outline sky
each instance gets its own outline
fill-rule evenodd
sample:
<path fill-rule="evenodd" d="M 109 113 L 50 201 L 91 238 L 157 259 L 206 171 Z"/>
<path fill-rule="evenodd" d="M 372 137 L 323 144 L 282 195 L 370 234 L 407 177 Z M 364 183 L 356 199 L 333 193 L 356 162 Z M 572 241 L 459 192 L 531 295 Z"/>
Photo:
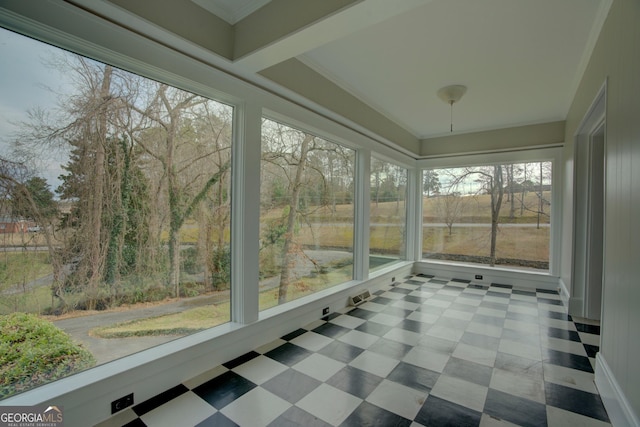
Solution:
<path fill-rule="evenodd" d="M 57 91 L 68 90 L 69 83 L 61 73 L 45 66 L 43 62 L 55 52 L 64 52 L 59 49 L 0 28 L 0 155 L 4 157 L 10 157 L 11 142 L 15 139 L 17 128 L 16 123 L 28 120 L 27 111 L 36 107 L 47 109 L 52 109 L 56 107 L 56 95 L 46 88 L 51 88 Z M 58 177 L 63 171 L 59 165 L 67 160 L 62 156 L 55 156 L 51 153 L 47 158 L 41 158 L 35 174 L 47 180 L 52 191 L 59 185 Z"/>

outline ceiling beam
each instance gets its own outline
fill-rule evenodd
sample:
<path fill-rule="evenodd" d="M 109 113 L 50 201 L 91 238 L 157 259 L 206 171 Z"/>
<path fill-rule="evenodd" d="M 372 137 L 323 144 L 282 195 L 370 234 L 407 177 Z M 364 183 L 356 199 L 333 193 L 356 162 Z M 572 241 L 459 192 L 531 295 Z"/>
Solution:
<path fill-rule="evenodd" d="M 154 0 L 150 2 L 146 0 L 108 0 L 108 2 L 116 6 L 140 17 L 152 24 L 173 33 L 179 37 L 218 55 L 228 60 L 232 60 L 233 52 L 233 29 L 231 25 L 222 19 L 202 8 L 190 0 Z M 99 13 L 104 9 L 111 18 L 115 11 L 101 6 L 100 1 L 92 0 L 71 0 L 72 3 L 84 6 Z M 126 16 L 119 15 L 120 23 L 126 25 Z M 136 31 L 136 27 L 131 29 Z"/>
<path fill-rule="evenodd" d="M 297 59 L 293 58 L 262 71 L 260 75 L 300 95 L 314 103 L 336 113 L 363 128 L 371 131 L 414 155 L 419 153 L 419 140 L 408 131 L 343 89 L 339 87 Z"/>
<path fill-rule="evenodd" d="M 400 2 L 385 0 L 347 0 L 307 2 L 296 0 L 274 0 L 264 7 L 245 18 L 234 26 L 234 57 L 236 64 L 241 65 L 244 69 L 255 72 L 265 69 L 359 30 L 373 25 L 389 18 L 430 2 L 432 0 L 404 0 Z"/>

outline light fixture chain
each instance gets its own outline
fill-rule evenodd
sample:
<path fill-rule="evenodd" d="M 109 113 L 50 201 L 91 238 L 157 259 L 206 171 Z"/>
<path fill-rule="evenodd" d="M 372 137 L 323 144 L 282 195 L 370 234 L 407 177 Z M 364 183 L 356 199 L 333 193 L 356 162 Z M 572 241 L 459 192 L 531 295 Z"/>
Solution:
<path fill-rule="evenodd" d="M 453 130 L 453 107 L 454 101 L 450 101 L 450 131 L 452 134 Z"/>

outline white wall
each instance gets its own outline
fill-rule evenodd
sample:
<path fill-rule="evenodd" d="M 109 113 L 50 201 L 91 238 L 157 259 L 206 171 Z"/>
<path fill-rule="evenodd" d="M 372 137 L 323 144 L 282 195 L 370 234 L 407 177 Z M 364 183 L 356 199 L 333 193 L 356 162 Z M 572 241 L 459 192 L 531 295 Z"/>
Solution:
<path fill-rule="evenodd" d="M 636 364 L 640 350 L 640 119 L 640 2 L 636 0 L 614 0 L 568 115 L 566 125 L 565 167 L 567 182 L 565 189 L 564 206 L 562 280 L 571 284 L 572 203 L 573 199 L 573 137 L 581 121 L 605 80 L 607 80 L 606 147 L 605 256 L 601 346 L 596 373 L 597 382 L 614 425 L 637 425 L 640 412 L 640 370 Z"/>
<path fill-rule="evenodd" d="M 428 158 L 493 151 L 528 149 L 533 147 L 552 146 L 564 143 L 565 129 L 565 121 L 557 121 L 532 125 L 518 126 L 507 128 L 469 133 L 455 134 L 420 140 L 420 155 Z"/>

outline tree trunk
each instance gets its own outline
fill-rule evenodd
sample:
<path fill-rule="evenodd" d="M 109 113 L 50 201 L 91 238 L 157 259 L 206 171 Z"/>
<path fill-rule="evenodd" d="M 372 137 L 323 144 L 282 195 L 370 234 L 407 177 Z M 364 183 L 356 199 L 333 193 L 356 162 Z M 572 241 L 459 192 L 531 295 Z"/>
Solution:
<path fill-rule="evenodd" d="M 301 188 L 302 188 L 302 180 L 307 161 L 307 157 L 310 143 L 313 137 L 306 134 L 301 144 L 301 152 L 296 171 L 295 179 L 292 186 L 291 198 L 287 220 L 287 225 L 282 252 L 282 263 L 280 271 L 280 281 L 278 293 L 278 303 L 281 304 L 287 301 L 287 294 L 290 281 L 291 270 L 294 266 L 296 261 L 296 252 L 293 250 L 294 246 L 293 242 L 295 223 Z"/>
<path fill-rule="evenodd" d="M 514 185 L 514 176 L 513 165 L 512 163 L 509 167 L 508 177 L 509 183 L 509 191 L 510 211 L 509 218 L 513 220 L 514 218 L 515 220 L 515 208 Z"/>
<path fill-rule="evenodd" d="M 111 286 L 115 283 L 120 271 L 120 261 L 124 239 L 125 225 L 131 190 L 130 173 L 131 157 L 125 140 L 121 140 L 119 145 L 123 153 L 123 159 L 122 172 L 120 186 L 120 198 L 115 200 L 113 224 L 111 229 L 105 264 L 105 282 Z"/>
<path fill-rule="evenodd" d="M 169 114 L 169 122 L 167 125 L 165 168 L 167 179 L 167 185 L 169 209 L 169 238 L 168 242 L 169 260 L 169 287 L 174 288 L 176 298 L 180 297 L 179 285 L 180 281 L 180 238 L 179 233 L 184 219 L 182 212 L 180 190 L 175 164 L 175 154 L 180 110 L 171 107 L 166 95 L 167 86 L 163 85 L 161 88 L 161 96 Z"/>
<path fill-rule="evenodd" d="M 494 168 L 493 178 L 491 182 L 491 231 L 490 254 L 490 266 L 495 266 L 496 258 L 496 249 L 499 215 L 504 193 L 503 183 L 502 166 L 500 165 L 495 165 Z"/>
<path fill-rule="evenodd" d="M 376 207 L 378 207 L 379 201 L 380 178 L 380 172 L 378 171 L 376 171 L 375 176 L 375 203 Z"/>
<path fill-rule="evenodd" d="M 540 185 L 539 202 L 539 206 L 537 216 L 537 229 L 540 229 L 540 219 L 541 215 L 543 212 L 543 163 L 541 162 L 539 163 L 540 167 Z"/>
<path fill-rule="evenodd" d="M 174 166 L 168 166 L 169 172 L 167 177 L 168 181 L 170 220 L 168 248 L 169 252 L 169 286 L 175 289 L 175 297 L 179 299 L 180 265 L 180 239 L 179 234 L 183 219 L 180 210 L 180 202 L 179 189 L 176 183 L 177 179 Z M 167 157 L 167 164 L 170 165 L 173 161 L 173 144 L 168 142 L 168 145 L 171 145 L 170 153 Z"/>
<path fill-rule="evenodd" d="M 524 176 L 522 184 L 521 200 L 520 207 L 520 214 L 521 218 L 523 216 L 525 200 L 526 193 L 527 173 L 527 164 L 525 164 L 524 167 Z"/>
<path fill-rule="evenodd" d="M 110 95 L 110 90 L 112 71 L 112 66 L 105 65 L 103 77 L 98 101 L 100 104 L 98 111 L 95 147 L 95 153 L 94 173 L 95 185 L 93 189 L 91 215 L 91 223 L 90 227 L 92 236 L 90 240 L 89 252 L 89 256 L 91 268 L 91 275 L 88 282 L 90 296 L 88 309 L 94 309 L 95 305 L 98 288 L 101 277 L 101 243 L 103 206 L 105 174 L 105 164 L 107 137 L 107 105 Z"/>

